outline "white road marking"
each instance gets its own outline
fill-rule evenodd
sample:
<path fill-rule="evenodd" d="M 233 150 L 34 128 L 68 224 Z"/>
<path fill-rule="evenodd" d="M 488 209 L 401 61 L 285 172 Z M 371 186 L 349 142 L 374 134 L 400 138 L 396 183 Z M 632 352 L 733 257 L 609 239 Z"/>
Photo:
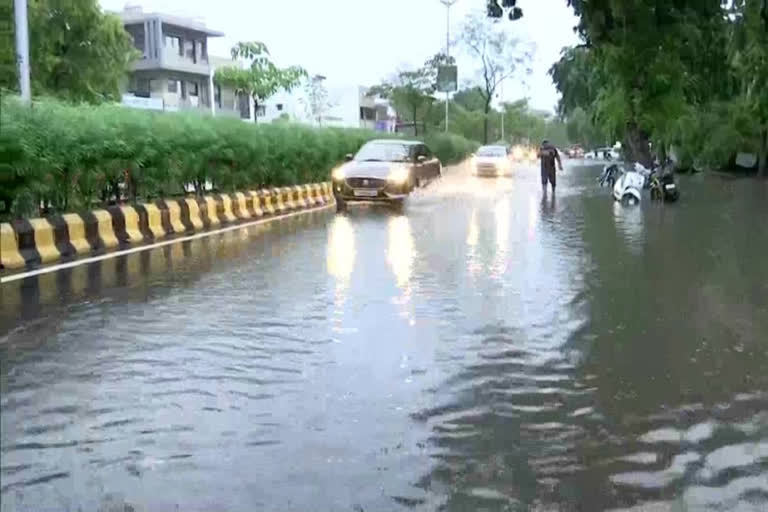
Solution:
<path fill-rule="evenodd" d="M 21 273 L 15 274 L 0 278 L 0 284 L 58 271 L 121 256 L 153 249 L 182 242 L 198 239 L 251 226 L 288 218 L 310 212 L 332 208 L 334 204 L 325 205 L 289 213 L 275 217 L 263 218 L 210 231 L 203 232 L 141 246 L 134 247 L 87 258 L 79 259 Z"/>

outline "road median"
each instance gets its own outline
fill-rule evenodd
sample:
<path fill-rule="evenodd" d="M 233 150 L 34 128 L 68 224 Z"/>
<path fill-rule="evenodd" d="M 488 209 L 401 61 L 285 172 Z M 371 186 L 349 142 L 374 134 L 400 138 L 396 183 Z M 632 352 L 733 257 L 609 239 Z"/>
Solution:
<path fill-rule="evenodd" d="M 160 241 L 179 239 L 195 234 L 214 232 L 219 228 L 285 217 L 290 214 L 313 211 L 334 206 L 334 201 L 328 182 L 296 186 L 175 199 L 159 199 L 152 202 L 134 205 L 117 205 L 80 214 L 70 213 L 42 218 L 22 219 L 0 224 L 0 268 L 10 271 L 33 270 L 50 263 L 71 261 L 143 246 L 150 247 Z"/>

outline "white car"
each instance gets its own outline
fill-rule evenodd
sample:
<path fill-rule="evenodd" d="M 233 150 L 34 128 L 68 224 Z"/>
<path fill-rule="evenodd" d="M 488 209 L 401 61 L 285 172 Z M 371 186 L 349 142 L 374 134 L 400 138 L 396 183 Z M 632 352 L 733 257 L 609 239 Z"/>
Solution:
<path fill-rule="evenodd" d="M 477 176 L 493 177 L 509 175 L 511 171 L 512 164 L 511 157 L 509 150 L 506 146 L 498 145 L 481 146 L 473 157 L 472 166 L 472 172 Z"/>

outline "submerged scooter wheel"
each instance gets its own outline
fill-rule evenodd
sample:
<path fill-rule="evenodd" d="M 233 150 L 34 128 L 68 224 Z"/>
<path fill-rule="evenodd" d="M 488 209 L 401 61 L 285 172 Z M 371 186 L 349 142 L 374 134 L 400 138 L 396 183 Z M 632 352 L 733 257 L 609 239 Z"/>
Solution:
<path fill-rule="evenodd" d="M 631 194 L 624 194 L 621 199 L 621 203 L 622 205 L 626 205 L 633 206 L 639 203 L 639 202 L 635 196 Z"/>

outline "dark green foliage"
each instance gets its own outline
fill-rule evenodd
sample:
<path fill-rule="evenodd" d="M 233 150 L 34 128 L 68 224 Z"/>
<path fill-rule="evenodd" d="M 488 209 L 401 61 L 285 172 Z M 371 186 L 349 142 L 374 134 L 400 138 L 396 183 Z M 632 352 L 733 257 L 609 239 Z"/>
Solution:
<path fill-rule="evenodd" d="M 192 185 L 202 194 L 206 182 L 224 192 L 269 186 L 278 186 L 327 180 L 332 168 L 369 139 L 382 137 L 381 133 L 359 129 L 317 128 L 291 123 L 255 125 L 232 119 L 207 117 L 197 114 L 154 113 L 112 105 L 70 105 L 51 100 L 37 101 L 26 107 L 13 98 L 6 98 L 0 107 L 0 217 L 23 216 L 88 209 L 98 205 L 123 200 L 136 201 L 184 194 L 185 186 Z M 475 149 L 474 144 L 458 136 L 433 135 L 427 140 L 445 164 L 460 160 Z"/>
<path fill-rule="evenodd" d="M 28 17 L 32 91 L 34 95 L 50 95 L 76 101 L 99 102 L 119 99 L 121 87 L 127 79 L 127 74 L 131 61 L 138 56 L 131 38 L 116 15 L 103 13 L 97 0 L 28 0 Z M 0 89 L 16 89 L 18 85 L 18 76 L 16 64 L 12 0 L 0 0 L 0 14 L 4 28 L 0 34 Z"/>

